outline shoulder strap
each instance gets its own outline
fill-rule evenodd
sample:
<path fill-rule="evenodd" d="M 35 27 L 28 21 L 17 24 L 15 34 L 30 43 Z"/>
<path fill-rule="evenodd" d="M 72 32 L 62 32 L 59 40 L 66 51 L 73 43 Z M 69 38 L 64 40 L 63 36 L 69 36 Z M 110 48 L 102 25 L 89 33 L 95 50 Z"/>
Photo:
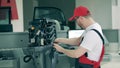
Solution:
<path fill-rule="evenodd" d="M 103 37 L 98 30 L 94 29 L 91 30 L 93 30 L 100 36 L 103 42 L 102 52 L 101 53 L 99 61 L 94 65 L 94 68 L 98 68 L 99 65 L 100 67 L 100 62 L 102 61 L 104 54 L 105 50 L 104 49 L 104 38 Z"/>
<path fill-rule="evenodd" d="M 99 35 L 103 42 L 103 45 L 105 43 L 104 40 L 103 36 L 101 35 L 99 31 L 95 29 L 90 29 L 93 30 Z"/>

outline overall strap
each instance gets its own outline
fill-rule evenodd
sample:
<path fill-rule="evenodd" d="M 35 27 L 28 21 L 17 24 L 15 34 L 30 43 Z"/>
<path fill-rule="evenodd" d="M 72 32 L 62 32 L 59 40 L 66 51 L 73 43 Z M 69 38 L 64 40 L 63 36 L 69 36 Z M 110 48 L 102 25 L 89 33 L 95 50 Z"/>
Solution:
<path fill-rule="evenodd" d="M 102 61 L 104 54 L 105 50 L 104 52 L 104 42 L 105 44 L 103 36 L 100 34 L 100 32 L 95 29 L 91 29 L 93 30 L 100 36 L 103 42 L 103 45 L 101 54 L 100 58 L 98 62 L 94 67 L 94 68 L 98 68 L 95 66 L 100 65 L 101 60 Z"/>
<path fill-rule="evenodd" d="M 99 35 L 102 40 L 103 44 L 105 43 L 104 40 L 104 38 L 103 37 L 99 31 L 95 29 L 90 29 L 93 30 Z"/>
<path fill-rule="evenodd" d="M 95 29 L 90 29 L 96 32 L 100 37 L 102 40 L 104 46 L 104 39 L 100 32 L 99 31 Z M 86 51 L 85 55 L 87 58 L 88 55 Z M 82 42 L 84 38 L 84 36 L 81 41 Z"/>

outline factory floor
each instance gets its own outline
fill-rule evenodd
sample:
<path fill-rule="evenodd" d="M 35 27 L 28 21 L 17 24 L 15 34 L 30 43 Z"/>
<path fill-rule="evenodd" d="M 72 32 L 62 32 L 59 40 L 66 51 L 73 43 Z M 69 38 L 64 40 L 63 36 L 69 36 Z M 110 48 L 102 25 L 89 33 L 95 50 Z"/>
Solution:
<path fill-rule="evenodd" d="M 120 68 L 120 54 L 119 56 L 118 52 L 112 52 L 108 54 L 110 54 L 109 58 L 110 56 L 110 60 L 103 60 L 101 67 L 102 68 Z"/>

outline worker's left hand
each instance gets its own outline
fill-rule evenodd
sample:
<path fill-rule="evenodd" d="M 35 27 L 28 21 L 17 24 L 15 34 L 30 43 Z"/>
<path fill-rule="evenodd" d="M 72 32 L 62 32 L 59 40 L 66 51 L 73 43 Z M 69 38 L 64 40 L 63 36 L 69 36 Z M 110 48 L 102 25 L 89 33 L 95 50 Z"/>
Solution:
<path fill-rule="evenodd" d="M 53 46 L 58 52 L 62 52 L 63 53 L 64 48 L 62 47 L 58 44 L 54 43 L 54 46 Z"/>

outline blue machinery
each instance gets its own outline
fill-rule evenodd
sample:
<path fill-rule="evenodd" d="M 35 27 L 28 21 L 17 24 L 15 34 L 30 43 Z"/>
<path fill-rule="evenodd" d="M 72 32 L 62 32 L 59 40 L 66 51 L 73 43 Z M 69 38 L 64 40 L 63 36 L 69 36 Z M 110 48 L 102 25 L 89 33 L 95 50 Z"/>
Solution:
<path fill-rule="evenodd" d="M 66 37 L 67 31 L 67 29 L 65 32 L 64 28 L 66 24 L 66 21 L 64 15 L 60 9 L 52 7 L 35 7 L 34 10 L 33 21 L 29 23 L 30 28 L 29 26 L 28 32 L 17 32 L 5 31 L 4 33 L 3 29 L 0 34 L 0 38 L 3 38 L 1 39 L 0 40 L 0 63 L 3 65 L 0 65 L 0 67 L 4 66 L 2 63 L 4 63 L 9 62 L 14 64 L 8 64 L 4 67 L 18 68 L 58 68 L 63 66 L 61 66 L 60 67 L 58 63 L 61 63 L 59 56 L 63 56 L 68 59 L 67 57 L 62 54 L 59 53 L 55 51 L 55 49 L 53 47 L 53 41 L 58 37 Z M 67 68 L 64 65 L 63 67 Z M 12 23 L 8 23 L 6 24 L 10 24 Z M 62 63 L 64 62 L 62 59 Z M 2 17 L 1 20 L 3 20 Z M 67 62 L 66 65 L 68 65 Z M 10 66 L 7 66 L 8 65 L 10 65 Z M 68 68 L 70 68 L 69 66 Z"/>
<path fill-rule="evenodd" d="M 39 64 L 39 59 L 38 61 L 40 54 L 39 56 L 39 52 L 42 56 L 42 58 L 43 68 L 47 68 L 46 65 L 46 51 L 50 51 L 48 52 L 51 65 L 49 66 L 52 68 L 56 68 L 55 66 L 56 60 L 57 62 L 56 57 L 57 59 L 57 54 L 54 48 L 53 47 L 53 43 L 56 37 L 56 31 L 55 22 L 50 21 L 46 19 L 41 19 L 30 23 L 31 27 L 30 29 L 29 27 L 29 39 L 30 45 L 29 43 L 27 51 L 23 51 L 26 53 L 24 54 L 28 54 L 24 57 L 24 62 L 26 62 L 26 63 L 30 61 L 31 60 L 33 60 L 35 68 L 39 68 L 40 67 Z M 28 48 L 30 47 L 31 49 Z"/>

